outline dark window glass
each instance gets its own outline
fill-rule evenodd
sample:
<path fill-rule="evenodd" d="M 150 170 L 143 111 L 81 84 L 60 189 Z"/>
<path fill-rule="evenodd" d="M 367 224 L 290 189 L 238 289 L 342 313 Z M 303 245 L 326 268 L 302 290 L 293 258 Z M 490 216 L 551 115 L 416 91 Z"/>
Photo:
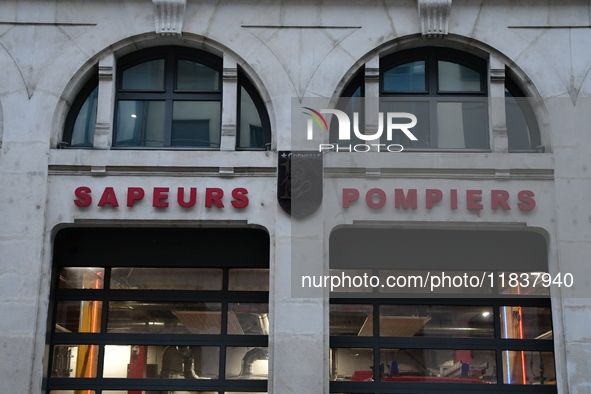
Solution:
<path fill-rule="evenodd" d="M 164 89 L 164 69 L 165 63 L 163 58 L 158 60 L 148 61 L 129 68 L 123 71 L 121 85 L 123 90 L 136 90 L 159 91 Z"/>
<path fill-rule="evenodd" d="M 258 111 L 253 100 L 244 87 L 241 87 L 240 99 L 240 140 L 238 144 L 239 148 L 244 148 L 263 147 L 264 143 L 262 129 L 262 122 Z"/>
<path fill-rule="evenodd" d="M 425 61 L 416 61 L 397 66 L 384 72 L 384 90 L 390 91 L 421 92 L 426 90 Z"/>
<path fill-rule="evenodd" d="M 115 142 L 115 146 L 161 147 L 164 146 L 165 107 L 165 101 L 141 101 L 119 101 L 117 112 L 117 137 Z"/>
<path fill-rule="evenodd" d="M 88 82 L 81 90 L 74 101 L 66 118 L 63 140 L 59 146 L 65 148 L 69 147 L 80 148 L 92 147 L 94 143 L 94 136 L 96 123 L 98 96 L 98 77 L 93 77 Z"/>
<path fill-rule="evenodd" d="M 177 90 L 196 91 L 216 91 L 220 90 L 220 83 L 219 72 L 207 66 L 196 62 L 180 59 L 177 64 L 178 70 L 176 88 Z"/>
<path fill-rule="evenodd" d="M 505 100 L 506 122 L 509 150 L 515 152 L 523 151 L 528 152 L 537 151 L 541 144 L 540 132 L 532 108 L 531 98 L 526 97 L 522 90 L 519 88 L 510 75 L 507 75 L 505 81 Z"/>
<path fill-rule="evenodd" d="M 239 114 L 236 144 L 236 149 L 241 150 L 266 150 L 270 149 L 271 136 L 270 135 L 270 123 L 268 114 L 264 103 L 253 84 L 241 73 L 239 73 L 238 110 Z"/>
<path fill-rule="evenodd" d="M 75 147 L 88 147 L 93 146 L 94 138 L 94 134 L 96 123 L 97 107 L 98 87 L 97 85 L 91 92 L 84 102 L 76 118 L 73 128 L 71 142 L 70 146 Z"/>
<path fill-rule="evenodd" d="M 221 102 L 211 101 L 175 101 L 173 104 L 173 110 L 171 146 L 176 146 L 218 148 L 220 139 Z"/>
<path fill-rule="evenodd" d="M 438 61 L 438 76 L 439 90 L 443 92 L 481 92 L 481 72 L 457 63 L 446 61 Z"/>

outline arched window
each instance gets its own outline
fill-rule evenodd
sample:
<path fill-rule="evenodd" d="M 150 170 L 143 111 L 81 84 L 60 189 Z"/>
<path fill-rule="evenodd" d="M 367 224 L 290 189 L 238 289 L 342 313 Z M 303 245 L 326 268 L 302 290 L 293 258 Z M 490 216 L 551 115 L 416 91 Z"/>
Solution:
<path fill-rule="evenodd" d="M 160 48 L 152 49 L 139 55 L 134 53 L 119 59 L 118 70 L 113 147 L 197 147 L 207 149 L 218 149 L 220 145 L 221 129 L 221 73 L 221 59 L 206 53 L 172 47 L 164 50 Z"/>
<path fill-rule="evenodd" d="M 386 133 L 382 133 L 382 142 L 401 144 L 407 150 L 436 150 L 489 151 L 490 147 L 487 70 L 487 62 L 483 59 L 473 55 L 453 49 L 428 47 L 397 52 L 380 59 L 379 80 L 380 112 L 405 112 L 414 114 L 418 119 L 417 125 L 412 128 L 412 133 L 417 137 L 417 141 L 410 141 L 403 133 L 393 134 L 393 140 L 385 141 Z M 507 76 L 505 80 L 506 102 L 506 124 L 509 143 L 509 151 L 533 152 L 541 145 L 539 132 L 533 112 L 524 94 L 511 77 Z M 363 72 L 359 72 L 351 81 L 343 91 L 342 97 L 365 97 Z M 342 109 L 352 117 L 352 112 L 359 112 L 362 119 L 364 110 L 354 100 L 342 100 Z M 331 141 L 336 142 L 336 128 L 331 126 Z"/>
<path fill-rule="evenodd" d="M 115 101 L 112 144 L 113 148 L 193 149 L 216 150 L 220 148 L 222 129 L 222 102 L 224 86 L 222 79 L 222 59 L 212 54 L 194 49 L 173 46 L 151 48 L 129 54 L 119 59 L 117 65 Z M 243 72 L 238 71 L 237 109 L 237 128 L 236 149 L 247 150 L 265 150 L 270 146 L 270 124 L 265 106 L 256 89 Z M 69 113 L 62 146 L 71 147 L 93 147 L 98 91 L 98 78 L 93 78 L 80 93 Z"/>

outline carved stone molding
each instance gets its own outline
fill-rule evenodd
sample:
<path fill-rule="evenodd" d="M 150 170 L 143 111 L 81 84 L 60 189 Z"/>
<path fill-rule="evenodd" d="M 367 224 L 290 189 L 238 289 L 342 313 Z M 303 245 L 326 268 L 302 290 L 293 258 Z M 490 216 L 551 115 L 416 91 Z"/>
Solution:
<path fill-rule="evenodd" d="M 365 81 L 368 82 L 379 82 L 379 68 L 370 68 L 366 66 L 365 71 Z"/>
<path fill-rule="evenodd" d="M 98 70 L 99 80 L 102 81 L 112 81 L 113 79 L 113 68 L 112 64 L 107 64 L 107 65 L 99 63 Z"/>
<path fill-rule="evenodd" d="M 155 29 L 156 33 L 162 36 L 181 36 L 186 6 L 186 0 L 152 0 L 154 7 L 154 15 Z"/>
<path fill-rule="evenodd" d="M 504 68 L 502 69 L 491 69 L 490 72 L 490 78 L 491 82 L 493 82 L 504 83 L 505 79 L 505 70 Z"/>
<path fill-rule="evenodd" d="M 430 38 L 442 38 L 449 33 L 448 32 L 449 19 L 452 2 L 452 0 L 418 0 L 418 7 L 419 21 L 423 37 Z"/>
<path fill-rule="evenodd" d="M 226 82 L 232 82 L 237 81 L 237 78 L 238 72 L 237 68 L 223 68 L 223 80 Z"/>

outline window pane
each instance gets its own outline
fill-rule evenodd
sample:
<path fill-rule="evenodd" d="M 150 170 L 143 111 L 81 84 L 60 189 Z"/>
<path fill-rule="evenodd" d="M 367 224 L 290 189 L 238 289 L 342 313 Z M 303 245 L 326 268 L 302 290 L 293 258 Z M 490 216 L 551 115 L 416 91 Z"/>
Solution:
<path fill-rule="evenodd" d="M 221 103 L 218 101 L 209 102 L 203 101 L 174 101 L 173 106 L 172 135 L 171 146 L 206 147 L 215 148 L 219 148 L 221 125 Z"/>
<path fill-rule="evenodd" d="M 388 142 L 386 130 L 384 130 L 382 138 L 380 142 L 386 144 L 401 144 L 405 149 L 410 148 L 427 148 L 431 147 L 431 143 L 429 102 L 425 101 L 415 102 L 390 100 L 381 98 L 380 110 L 386 116 L 386 112 L 405 112 L 413 114 L 417 117 L 417 124 L 410 131 L 419 140 L 415 141 L 410 140 L 401 130 L 395 129 L 392 134 L 392 140 Z M 400 123 L 409 123 L 409 118 L 400 119 L 394 118 L 394 121 L 400 121 Z"/>
<path fill-rule="evenodd" d="M 228 290 L 233 291 L 269 291 L 269 269 L 229 269 L 229 285 Z"/>
<path fill-rule="evenodd" d="M 176 90 L 195 91 L 219 91 L 219 73 L 215 70 L 202 64 L 186 60 L 178 60 L 178 69 Z"/>
<path fill-rule="evenodd" d="M 440 337 L 469 338 L 473 337 L 494 338 L 494 319 L 493 308 L 489 306 L 460 306 L 416 305 L 380 305 L 380 336 L 407 337 Z"/>
<path fill-rule="evenodd" d="M 437 383 L 449 383 L 492 384 L 497 383 L 495 351 L 491 350 L 454 350 L 432 349 L 380 349 L 380 363 L 385 366 L 381 379 L 384 382 L 414 382 Z"/>
<path fill-rule="evenodd" d="M 269 333 L 268 303 L 228 303 L 228 320 L 227 333 L 230 335 L 268 335 Z"/>
<path fill-rule="evenodd" d="M 80 109 L 77 116 L 73 127 L 70 145 L 72 147 L 89 147 L 93 146 L 96 121 L 97 105 L 98 85 L 89 95 Z"/>
<path fill-rule="evenodd" d="M 267 347 L 226 347 L 226 379 L 233 380 L 266 380 L 268 377 L 268 351 Z"/>
<path fill-rule="evenodd" d="M 98 345 L 55 345 L 53 348 L 53 359 L 51 377 L 56 378 L 91 378 L 96 377 L 98 357 Z"/>
<path fill-rule="evenodd" d="M 119 101 L 118 105 L 115 146 L 161 147 L 164 145 L 165 113 L 165 101 Z"/>
<path fill-rule="evenodd" d="M 533 148 L 530 137 L 530 132 L 526 118 L 521 108 L 520 104 L 525 105 L 529 105 L 526 98 L 514 98 L 509 91 L 505 88 L 505 95 L 506 123 L 509 148 L 511 150 L 528 150 Z"/>
<path fill-rule="evenodd" d="M 384 73 L 384 90 L 389 91 L 412 91 L 416 92 L 421 91 L 426 91 L 425 68 L 425 61 L 417 61 L 397 66 L 385 72 Z"/>
<path fill-rule="evenodd" d="M 153 290 L 222 290 L 222 286 L 223 270 L 212 268 L 113 268 L 111 271 L 111 278 L 110 285 L 111 289 L 130 289 Z"/>
<path fill-rule="evenodd" d="M 553 339 L 551 311 L 550 307 L 532 307 L 510 306 L 504 306 L 500 308 L 501 328 L 502 338 L 509 339 L 545 339 L 549 340 Z"/>
<path fill-rule="evenodd" d="M 110 378 L 130 378 L 195 379 L 219 379 L 219 347 L 211 346 L 173 346 L 161 345 L 157 346 L 135 345 L 105 345 L 105 351 L 103 377 Z"/>
<path fill-rule="evenodd" d="M 330 304 L 330 315 L 329 319 L 330 325 L 330 336 L 373 336 L 373 306 L 360 304 Z"/>
<path fill-rule="evenodd" d="M 330 381 L 373 381 L 373 350 L 369 348 L 331 348 L 329 353 L 330 357 Z"/>
<path fill-rule="evenodd" d="M 102 301 L 59 301 L 57 307 L 57 314 L 55 332 L 75 332 L 96 333 L 100 332 L 101 322 Z"/>
<path fill-rule="evenodd" d="M 65 267 L 60 270 L 59 288 L 84 289 L 103 289 L 104 268 L 96 267 Z"/>
<path fill-rule="evenodd" d="M 241 86 L 240 115 L 240 122 L 239 139 L 238 148 L 264 148 L 264 138 L 261 118 L 252 98 L 245 88 Z"/>
<path fill-rule="evenodd" d="M 505 384 L 536 385 L 544 384 L 547 385 L 555 385 L 556 383 L 554 352 L 527 351 L 502 351 L 503 367 L 503 380 Z"/>
<path fill-rule="evenodd" d="M 438 130 L 438 142 L 436 148 L 459 149 L 486 149 L 488 146 L 488 128 L 486 123 L 485 110 L 485 103 L 481 102 L 437 102 L 437 108 Z"/>
<path fill-rule="evenodd" d="M 164 89 L 164 69 L 165 63 L 164 59 L 160 59 L 139 64 L 123 71 L 122 76 L 122 89 L 127 90 L 147 90 L 158 91 Z"/>
<path fill-rule="evenodd" d="M 438 75 L 439 91 L 460 92 L 481 92 L 480 73 L 468 67 L 455 63 L 444 61 L 438 61 Z"/>
<path fill-rule="evenodd" d="M 203 303 L 188 303 L 129 301 L 110 301 L 109 306 L 107 333 L 139 333 L 162 334 L 221 334 L 221 303 L 211 302 Z"/>

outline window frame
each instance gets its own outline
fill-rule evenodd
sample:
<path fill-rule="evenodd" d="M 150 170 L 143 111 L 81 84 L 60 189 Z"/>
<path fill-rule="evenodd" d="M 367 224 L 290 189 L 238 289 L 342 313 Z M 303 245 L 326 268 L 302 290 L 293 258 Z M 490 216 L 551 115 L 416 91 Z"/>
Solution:
<path fill-rule="evenodd" d="M 490 133 L 488 132 L 489 118 L 487 100 L 488 89 L 487 78 L 487 61 L 474 55 L 453 49 L 436 47 L 422 47 L 393 53 L 380 59 L 379 86 L 380 97 L 405 102 L 411 97 L 417 102 L 426 101 L 429 105 L 429 134 L 430 138 L 429 147 L 414 148 L 405 146 L 405 151 L 446 151 L 469 152 L 490 152 Z M 455 102 L 473 102 L 484 103 L 484 124 L 488 127 L 485 140 L 486 145 L 482 148 L 441 148 L 430 146 L 439 144 L 439 128 L 437 114 L 437 103 L 446 101 Z M 425 61 L 425 84 L 427 91 L 389 91 L 384 88 L 384 74 L 395 67 L 416 61 Z M 439 77 L 438 73 L 439 61 L 455 63 L 473 70 L 479 73 L 480 91 L 441 91 L 439 87 Z"/>
<path fill-rule="evenodd" d="M 503 368 L 502 359 L 504 350 L 529 351 L 547 351 L 554 352 L 554 340 L 518 339 L 503 339 L 501 334 L 500 313 L 500 306 L 550 307 L 550 298 L 515 298 L 473 298 L 451 299 L 401 298 L 330 298 L 330 304 L 356 304 L 373 306 L 373 337 L 347 336 L 329 336 L 330 348 L 372 348 L 374 365 L 380 365 L 380 349 L 394 348 L 399 349 L 487 350 L 493 350 L 495 354 L 497 377 L 497 383 L 477 385 L 466 383 L 384 382 L 377 380 L 369 382 L 348 382 L 330 381 L 330 393 L 351 393 L 376 394 L 400 392 L 449 394 L 461 392 L 470 393 L 477 391 L 499 394 L 500 393 L 519 394 L 531 392 L 557 394 L 557 385 L 516 385 L 503 383 Z M 405 337 L 388 337 L 379 335 L 379 305 L 492 306 L 494 318 L 494 338 Z"/>
<path fill-rule="evenodd" d="M 222 66 L 222 59 L 214 55 L 200 50 L 175 46 L 149 48 L 139 53 L 135 52 L 118 59 L 114 109 L 112 149 L 169 150 L 218 150 L 221 143 L 221 126 L 219 132 L 220 142 L 210 141 L 210 145 L 217 143 L 218 147 L 181 146 L 172 146 L 173 104 L 180 101 L 219 101 L 220 105 L 219 121 L 222 125 L 222 77 L 223 73 Z M 164 116 L 163 146 L 135 146 L 117 145 L 119 101 L 129 101 L 130 100 L 157 101 L 164 101 L 165 105 Z M 218 83 L 219 89 L 215 91 L 179 91 L 175 88 L 178 76 L 178 60 L 190 60 L 204 65 L 218 72 Z M 123 72 L 133 67 L 149 61 L 164 59 L 164 91 L 123 89 Z"/>
<path fill-rule="evenodd" d="M 109 86 L 113 86 L 112 106 L 109 110 L 112 129 L 109 146 L 103 146 L 104 149 L 123 150 L 219 151 L 223 140 L 222 132 L 224 115 L 223 97 L 225 89 L 235 90 L 225 93 L 235 98 L 236 105 L 234 114 L 227 114 L 236 122 L 236 133 L 234 151 L 266 151 L 271 149 L 272 135 L 270 120 L 266 104 L 256 87 L 240 66 L 235 69 L 230 68 L 230 74 L 235 70 L 237 79 L 231 75 L 227 79 L 224 75 L 223 60 L 220 56 L 198 49 L 180 46 L 158 46 L 139 50 L 118 58 L 114 81 L 108 81 Z M 117 145 L 117 122 L 119 101 L 132 100 L 164 101 L 164 146 L 133 146 Z M 191 146 L 185 145 L 171 146 L 172 126 L 172 104 L 181 101 L 208 101 L 219 102 L 220 109 L 219 126 L 219 141 L 215 141 L 216 146 Z M 218 72 L 218 90 L 191 91 L 174 90 L 178 76 L 177 60 L 188 60 L 202 64 Z M 145 62 L 161 59 L 165 61 L 164 74 L 165 90 L 144 90 L 122 89 L 123 80 L 122 75 L 125 70 Z M 94 141 L 87 141 L 85 146 L 71 146 L 75 123 L 81 108 L 91 92 L 99 86 L 98 71 L 95 66 L 93 74 L 76 96 L 66 115 L 62 137 L 56 148 L 71 149 L 94 149 Z M 250 96 L 261 120 L 260 135 L 261 146 L 240 147 L 240 137 L 241 91 L 243 87 Z M 109 95 L 108 92 L 98 92 L 100 101 L 100 96 Z"/>
<path fill-rule="evenodd" d="M 268 234 L 246 228 L 222 229 L 217 228 L 177 229 L 68 228 L 60 231 L 55 238 L 54 259 L 47 336 L 48 355 L 47 376 L 44 383 L 46 391 L 57 390 L 95 390 L 96 394 L 106 390 L 148 391 L 153 390 L 193 390 L 214 391 L 267 392 L 268 380 L 250 380 L 226 379 L 226 347 L 269 347 L 268 335 L 227 335 L 228 309 L 229 303 L 269 303 L 269 291 L 228 291 L 229 270 L 237 268 L 269 268 L 269 241 Z M 106 345 L 207 346 L 219 346 L 219 379 L 111 378 L 102 376 Z M 109 301 L 137 301 L 166 302 L 221 302 L 221 334 L 179 334 L 111 333 L 107 332 Z M 109 289 L 111 268 L 223 268 L 223 290 L 155 290 Z M 54 345 L 98 345 L 97 378 L 65 378 L 51 377 L 53 360 Z M 102 301 L 100 333 L 58 332 L 54 329 L 56 325 L 58 301 L 74 301 L 87 300 Z M 59 276 L 61 267 L 104 267 L 103 289 L 81 289 L 59 288 Z M 228 250 L 224 259 L 214 258 L 222 244 L 224 233 L 229 237 L 242 234 L 244 239 L 235 243 L 240 247 L 246 247 L 254 242 L 260 243 L 255 254 L 246 259 L 240 253 Z M 170 243 L 172 249 L 193 240 L 193 245 L 185 250 L 161 252 L 150 261 L 144 257 L 151 255 L 149 250 L 137 252 L 141 256 L 134 260 L 128 260 L 133 251 L 127 249 L 142 243 L 142 238 L 146 239 L 146 249 L 162 248 L 163 244 Z M 197 260 L 194 254 L 209 245 L 211 250 Z M 209 231 L 213 233 L 209 240 L 199 240 L 199 235 Z M 135 233 L 126 239 L 121 235 L 130 231 Z M 170 254 L 170 260 L 161 261 L 166 254 Z M 110 242 L 111 248 L 99 247 Z M 261 242 L 267 242 L 265 251 Z M 79 258 L 80 253 L 87 258 Z M 166 261 L 176 261 L 172 265 Z"/>

